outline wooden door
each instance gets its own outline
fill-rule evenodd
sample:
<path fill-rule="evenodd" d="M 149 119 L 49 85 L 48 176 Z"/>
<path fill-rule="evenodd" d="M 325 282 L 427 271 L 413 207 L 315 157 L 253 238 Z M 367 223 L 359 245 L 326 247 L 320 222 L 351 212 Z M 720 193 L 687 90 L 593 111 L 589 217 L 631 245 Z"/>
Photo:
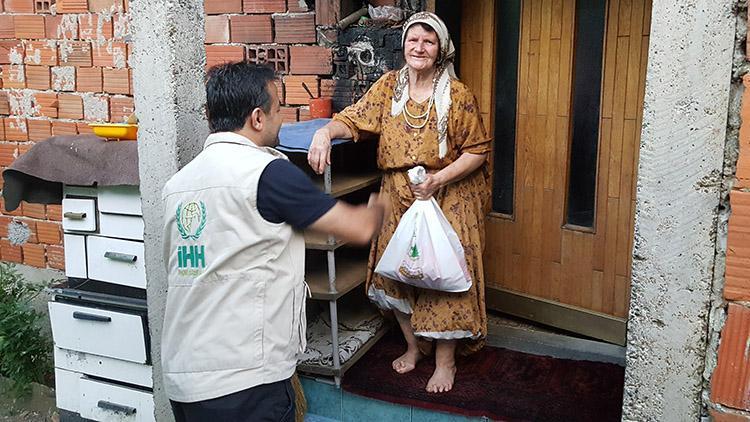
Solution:
<path fill-rule="evenodd" d="M 502 0 L 498 1 L 463 1 L 460 46 L 460 76 L 477 96 L 487 124 L 495 137 L 493 210 L 488 217 L 485 265 L 488 307 L 623 345 L 628 309 L 637 163 L 650 23 L 651 0 Z"/>

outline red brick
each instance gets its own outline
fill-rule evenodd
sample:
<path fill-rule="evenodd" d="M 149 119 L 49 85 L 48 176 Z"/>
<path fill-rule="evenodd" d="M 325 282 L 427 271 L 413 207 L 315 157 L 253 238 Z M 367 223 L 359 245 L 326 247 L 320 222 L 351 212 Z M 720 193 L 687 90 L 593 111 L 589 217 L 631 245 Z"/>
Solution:
<path fill-rule="evenodd" d="M 747 346 L 750 341 L 750 309 L 740 305 L 729 303 L 728 308 L 728 316 L 721 334 L 718 355 L 718 362 L 711 380 L 711 401 L 737 409 L 750 410 L 750 357 L 747 353 Z"/>
<path fill-rule="evenodd" d="M 123 5 L 122 0 L 88 0 L 88 5 L 89 11 L 94 13 L 99 12 L 105 12 L 116 11 L 120 9 Z"/>
<path fill-rule="evenodd" d="M 80 96 L 72 94 L 58 94 L 58 117 L 65 119 L 83 119 L 83 102 Z"/>
<path fill-rule="evenodd" d="M 23 258 L 23 264 L 39 268 L 46 268 L 46 262 L 45 249 L 44 245 L 32 244 L 26 244 L 22 246 Z"/>
<path fill-rule="evenodd" d="M 5 130 L 4 125 L 2 121 L 2 119 L 0 119 L 0 141 L 6 140 L 5 139 Z M 2 189 L 2 187 L 0 184 L 0 189 Z M 1 178 L 0 178 L 1 181 L 3 179 Z"/>
<path fill-rule="evenodd" d="M 22 41 L 18 40 L 4 40 L 0 42 L 0 64 L 7 64 L 14 63 L 19 64 L 23 62 L 25 51 Z M 15 59 L 12 58 L 16 55 Z"/>
<path fill-rule="evenodd" d="M 110 122 L 123 122 L 129 116 L 134 113 L 134 103 L 132 97 L 110 97 Z"/>
<path fill-rule="evenodd" d="M 27 119 L 28 136 L 30 141 L 42 141 L 52 136 L 51 133 L 51 124 L 49 120 Z"/>
<path fill-rule="evenodd" d="M 25 13 L 34 13 L 34 0 L 4 0 L 4 8 L 6 12 Z"/>
<path fill-rule="evenodd" d="M 52 132 L 53 136 L 68 135 L 77 135 L 77 130 L 76 123 L 74 122 L 56 121 L 52 121 Z"/>
<path fill-rule="evenodd" d="M 88 5 L 87 0 L 58 0 L 57 5 L 57 13 L 88 13 Z"/>
<path fill-rule="evenodd" d="M 29 151 L 34 145 L 33 143 L 22 143 L 18 145 L 19 151 L 19 157 L 23 155 Z"/>
<path fill-rule="evenodd" d="M 242 0 L 204 0 L 204 9 L 206 14 L 242 13 Z"/>
<path fill-rule="evenodd" d="M 80 39 L 85 40 L 99 40 L 103 37 L 106 41 L 113 37 L 113 25 L 112 20 L 105 20 L 102 15 L 90 14 L 84 14 L 79 16 L 78 22 L 79 28 L 78 30 Z M 107 48 L 103 44 L 100 48 Z"/>
<path fill-rule="evenodd" d="M 108 46 L 94 47 L 92 53 L 92 63 L 94 66 L 109 67 L 125 67 L 127 62 L 127 48 L 125 43 L 117 42 L 113 42 L 111 48 Z"/>
<path fill-rule="evenodd" d="M 46 208 L 47 210 L 47 216 L 46 218 L 53 221 L 62 221 L 62 209 L 61 205 L 57 204 L 48 204 Z"/>
<path fill-rule="evenodd" d="M 32 65 L 44 65 L 53 66 L 57 65 L 57 47 L 54 41 L 49 42 L 45 41 L 34 41 L 30 42 L 27 42 L 25 52 L 24 63 Z"/>
<path fill-rule="evenodd" d="M 281 107 L 280 114 L 281 112 L 283 122 L 294 122 L 298 121 L 298 109 L 295 107 Z"/>
<path fill-rule="evenodd" d="M 21 39 L 44 39 L 46 35 L 45 30 L 46 30 L 43 16 L 39 15 L 16 15 L 14 19 L 15 37 Z"/>
<path fill-rule="evenodd" d="M 734 190 L 730 195 L 732 213 L 729 222 L 727 248 L 724 296 L 729 300 L 750 301 L 750 192 L 745 192 Z"/>
<path fill-rule="evenodd" d="M 19 207 L 12 211 L 7 210 L 4 203 L 4 199 L 0 197 L 0 212 L 3 214 L 13 216 L 21 216 L 21 211 L 20 207 Z"/>
<path fill-rule="evenodd" d="M 25 68 L 25 75 L 27 87 L 33 89 L 42 90 L 46 90 L 50 89 L 50 66 L 37 66 L 27 65 Z"/>
<path fill-rule="evenodd" d="M 130 83 L 131 79 L 130 74 L 130 69 L 126 68 L 120 69 L 113 69 L 105 68 L 103 71 L 103 88 L 104 92 L 115 94 L 130 94 L 131 90 Z"/>
<path fill-rule="evenodd" d="M 88 67 L 92 66 L 92 50 L 90 42 L 80 41 L 77 42 L 72 42 L 60 43 L 59 52 L 60 63 L 63 64 L 80 67 Z"/>
<path fill-rule="evenodd" d="M 271 19 L 271 15 L 246 15 L 244 16 L 231 16 L 231 41 L 238 43 L 257 43 L 272 42 L 273 36 Z"/>
<path fill-rule="evenodd" d="M 315 22 L 315 16 L 311 13 L 306 14 L 298 14 L 274 15 L 275 38 L 275 42 L 280 43 L 312 43 L 316 42 Z"/>
<path fill-rule="evenodd" d="M 18 154 L 17 144 L 13 143 L 0 143 L 0 165 L 4 166 L 8 166 L 14 161 Z"/>
<path fill-rule="evenodd" d="M 286 104 L 299 105 L 303 104 L 305 105 L 309 103 L 309 96 L 301 83 L 305 83 L 315 98 L 319 95 L 318 86 L 318 76 L 284 76 L 285 100 Z"/>
<path fill-rule="evenodd" d="M 741 114 L 741 118 L 743 123 L 740 128 L 739 137 L 739 158 L 737 163 L 735 188 L 750 188 L 750 124 L 747 123 L 750 122 L 750 74 L 746 74 L 743 78 L 743 82 L 745 89 L 742 97 Z"/>
<path fill-rule="evenodd" d="M 40 222 L 42 221 L 36 223 L 38 241 L 41 243 L 50 244 L 60 244 L 62 239 L 61 234 L 61 227 L 60 223 L 52 222 Z"/>
<path fill-rule="evenodd" d="M 14 22 L 13 15 L 0 15 L 0 39 L 11 39 L 15 37 Z"/>
<path fill-rule="evenodd" d="M 64 250 L 63 246 L 51 245 L 46 245 L 46 252 L 48 263 L 48 267 L 56 269 L 63 270 L 65 269 Z"/>
<path fill-rule="evenodd" d="M 205 21 L 205 43 L 225 43 L 229 42 L 229 16 L 223 15 L 217 15 L 213 16 L 206 16 Z"/>
<path fill-rule="evenodd" d="M 283 104 L 285 102 L 284 97 L 284 85 L 282 81 L 278 79 L 274 81 L 277 91 L 277 95 L 279 99 L 279 102 Z"/>
<path fill-rule="evenodd" d="M 20 246 L 12 246 L 8 240 L 0 240 L 0 253 L 3 261 L 13 262 L 18 263 L 23 263 L 23 258 L 22 251 Z"/>
<path fill-rule="evenodd" d="M 6 216 L 0 216 L 0 237 L 5 238 L 9 237 L 8 236 L 8 226 L 12 221 L 12 217 Z"/>
<path fill-rule="evenodd" d="M 246 13 L 265 13 L 286 12 L 286 0 L 243 0 L 243 11 Z"/>
<path fill-rule="evenodd" d="M 35 13 L 51 13 L 53 10 L 52 6 L 55 4 L 55 0 L 35 0 L 34 5 Z"/>
<path fill-rule="evenodd" d="M 80 135 L 84 135 L 84 134 L 88 135 L 92 135 L 95 133 L 89 124 L 85 122 L 76 122 L 77 130 Z"/>
<path fill-rule="evenodd" d="M 103 81 L 102 68 L 98 67 L 78 67 L 76 70 L 76 90 L 80 92 L 102 92 L 103 88 Z"/>
<path fill-rule="evenodd" d="M 299 121 L 306 121 L 311 120 L 311 116 L 309 111 L 309 107 L 300 107 L 299 112 Z"/>
<path fill-rule="evenodd" d="M 329 75 L 333 72 L 332 55 L 331 49 L 318 46 L 289 46 L 290 68 L 292 74 L 310 74 Z"/>
<path fill-rule="evenodd" d="M 289 61 L 288 46 L 284 45 L 249 45 L 247 51 L 247 60 L 253 63 L 264 64 L 271 64 L 276 72 L 282 74 L 288 73 L 289 69 Z"/>
<path fill-rule="evenodd" d="M 9 141 L 28 141 L 28 136 L 26 124 L 26 119 L 24 118 L 7 117 L 3 119 L 4 123 L 5 139 Z"/>
<path fill-rule="evenodd" d="M 235 62 L 244 60 L 244 48 L 241 46 L 219 45 L 206 45 L 206 66 L 209 67 L 222 63 L 229 62 Z"/>
<path fill-rule="evenodd" d="M 38 219 L 45 219 L 46 215 L 45 204 L 29 203 L 22 200 L 22 214 L 27 217 Z"/>
<path fill-rule="evenodd" d="M 25 76 L 25 70 L 23 65 L 4 65 L 0 66 L 0 71 L 2 74 L 2 88 L 15 88 L 20 89 L 26 87 Z"/>
<path fill-rule="evenodd" d="M 54 118 L 58 117 L 58 111 L 59 103 L 57 94 L 53 93 L 37 93 L 34 95 L 34 99 L 35 105 L 39 105 L 39 115 Z"/>
<path fill-rule="evenodd" d="M 10 107 L 8 97 L 8 92 L 4 91 L 0 91 L 0 115 L 6 114 L 5 115 L 11 114 L 10 113 Z"/>
<path fill-rule="evenodd" d="M 44 16 L 46 36 L 49 39 L 60 39 L 69 40 L 78 38 L 78 21 L 75 17 L 75 15 L 56 15 L 52 16 Z M 66 25 L 62 25 L 64 19 Z"/>
<path fill-rule="evenodd" d="M 304 0 L 288 0 L 287 3 L 287 7 L 289 12 L 306 12 L 310 11 L 310 9 L 307 4 L 308 3 Z"/>
<path fill-rule="evenodd" d="M 340 20 L 339 11 L 340 0 L 315 0 L 315 17 L 317 25 L 328 26 L 335 25 Z"/>

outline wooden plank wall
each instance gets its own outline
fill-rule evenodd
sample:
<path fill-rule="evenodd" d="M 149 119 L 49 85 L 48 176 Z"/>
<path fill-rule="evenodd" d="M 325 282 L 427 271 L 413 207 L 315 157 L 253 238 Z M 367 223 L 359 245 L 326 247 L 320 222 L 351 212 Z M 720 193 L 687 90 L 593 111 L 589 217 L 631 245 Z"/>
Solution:
<path fill-rule="evenodd" d="M 476 97 L 479 104 L 485 128 L 491 133 L 493 113 L 494 79 L 495 13 L 495 0 L 476 1 L 472 0 L 463 0 L 462 5 L 461 28 L 461 44 L 457 47 L 461 55 L 460 71 L 461 79 L 471 90 Z"/>
<path fill-rule="evenodd" d="M 489 288 L 502 288 L 622 318 L 627 317 L 634 208 L 635 180 L 645 77 L 651 0 L 609 0 L 607 14 L 597 188 L 596 230 L 589 232 L 563 228 L 567 184 L 569 132 L 575 8 L 575 0 L 525 0 L 522 9 L 517 117 L 515 197 L 513 218 L 490 216 L 487 227 L 487 246 L 485 264 Z M 462 30 L 462 76 L 480 101 L 483 115 L 492 114 L 492 72 L 487 70 L 493 42 L 488 29 L 495 16 L 485 2 L 465 2 Z"/>

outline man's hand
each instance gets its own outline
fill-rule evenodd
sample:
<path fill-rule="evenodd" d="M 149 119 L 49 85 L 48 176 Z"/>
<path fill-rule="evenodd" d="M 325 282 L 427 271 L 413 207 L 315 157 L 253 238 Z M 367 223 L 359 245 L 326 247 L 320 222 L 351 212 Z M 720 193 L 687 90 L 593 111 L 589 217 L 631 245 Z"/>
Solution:
<path fill-rule="evenodd" d="M 330 132 L 325 127 L 316 131 L 314 135 L 308 151 L 308 162 L 312 169 L 318 174 L 322 174 L 325 170 L 326 166 L 330 164 L 331 140 Z"/>

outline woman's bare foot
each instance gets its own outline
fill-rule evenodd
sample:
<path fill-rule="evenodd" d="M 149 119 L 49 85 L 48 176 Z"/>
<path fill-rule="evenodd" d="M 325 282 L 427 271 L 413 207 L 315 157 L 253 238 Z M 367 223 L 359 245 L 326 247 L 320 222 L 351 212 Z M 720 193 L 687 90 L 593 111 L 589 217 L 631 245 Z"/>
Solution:
<path fill-rule="evenodd" d="M 396 359 L 392 362 L 392 366 L 395 371 L 400 374 L 404 374 L 409 372 L 415 369 L 417 363 L 421 360 L 423 356 L 419 349 L 409 347 L 405 353 Z"/>
<path fill-rule="evenodd" d="M 450 391 L 453 386 L 456 370 L 455 364 L 450 366 L 440 365 L 436 366 L 436 368 L 426 387 L 426 391 L 430 393 L 441 393 Z"/>

